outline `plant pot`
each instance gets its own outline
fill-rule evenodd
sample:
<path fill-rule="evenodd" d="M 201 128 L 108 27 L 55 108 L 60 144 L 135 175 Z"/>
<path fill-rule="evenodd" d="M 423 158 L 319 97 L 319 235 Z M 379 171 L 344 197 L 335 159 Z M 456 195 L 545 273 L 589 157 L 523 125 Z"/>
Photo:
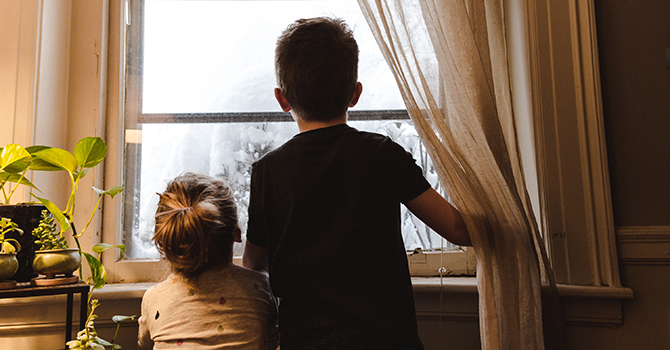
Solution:
<path fill-rule="evenodd" d="M 32 235 L 32 230 L 39 225 L 42 210 L 46 210 L 46 207 L 40 204 L 19 204 L 17 205 L 0 205 L 0 217 L 10 218 L 14 222 L 24 231 L 23 235 L 13 231 L 6 234 L 5 238 L 13 238 L 20 242 L 21 249 L 17 254 L 19 267 L 15 274 L 11 279 L 20 282 L 26 282 L 37 276 L 32 267 L 35 250 L 40 246 L 34 243 L 35 239 Z"/>
<path fill-rule="evenodd" d="M 55 275 L 63 275 L 66 277 L 71 277 L 73 272 L 79 268 L 81 264 L 81 257 L 77 248 L 68 248 L 70 249 L 44 250 L 36 251 L 32 266 L 33 270 L 38 273 L 46 276 L 49 280 L 57 276 Z"/>
<path fill-rule="evenodd" d="M 14 275 L 18 269 L 19 263 L 15 253 L 0 253 L 0 282 L 8 279 Z"/>

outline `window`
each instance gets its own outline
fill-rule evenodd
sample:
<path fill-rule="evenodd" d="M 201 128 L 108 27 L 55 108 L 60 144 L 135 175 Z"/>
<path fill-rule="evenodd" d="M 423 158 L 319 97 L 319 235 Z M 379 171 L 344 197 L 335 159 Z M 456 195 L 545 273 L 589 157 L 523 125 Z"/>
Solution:
<path fill-rule="evenodd" d="M 530 155 L 525 161 L 529 184 L 537 184 L 537 214 L 559 283 L 615 286 L 620 284 L 608 181 L 605 146 L 602 129 L 602 109 L 599 104 L 599 82 L 597 66 L 597 47 L 594 39 L 593 10 L 586 4 L 579 4 L 579 11 L 574 11 L 572 3 L 551 3 L 561 10 L 549 12 L 545 1 L 506 5 L 506 24 L 515 112 L 528 126 L 528 132 L 519 132 Z M 67 134 L 75 137 L 101 133 L 101 125 L 107 125 L 105 134 L 110 150 L 105 167 L 104 182 L 111 184 L 125 183 L 128 188 L 123 200 L 105 204 L 102 237 L 105 242 L 122 243 L 130 235 L 124 233 L 123 217 L 135 214 L 126 210 L 137 198 L 132 187 L 133 178 L 124 183 L 124 167 L 136 167 L 129 157 L 141 147 L 133 141 L 132 130 L 141 130 L 136 122 L 124 121 L 139 105 L 141 81 L 139 73 L 141 58 L 138 26 L 142 13 L 143 2 L 139 0 L 112 1 L 107 12 L 103 5 L 73 4 L 75 9 L 86 7 L 87 15 L 73 17 L 72 30 L 89 36 L 73 36 L 68 43 L 78 50 L 77 54 L 69 56 L 76 68 L 69 71 L 78 78 L 70 80 L 67 102 L 74 109 L 68 112 Z M 160 263 L 149 259 L 122 259 L 114 264 L 107 264 L 113 282 L 155 281 L 163 277 Z M 35 129 L 58 140 L 60 129 L 38 123 Z M 40 99 L 40 108 L 51 111 L 63 111 L 62 104 L 49 104 Z M 30 134 L 30 124 L 26 123 L 18 131 Z M 124 140 L 124 127 L 130 130 L 128 139 Z M 110 18 L 108 29 L 100 18 Z M 365 82 L 365 95 L 370 93 L 370 85 Z M 114 256 L 108 255 L 102 259 L 113 260 Z M 352 11 L 358 11 L 358 6 L 352 5 Z M 107 110 L 100 109 L 106 102 Z M 49 80 L 40 79 L 41 85 Z"/>
<path fill-rule="evenodd" d="M 435 170 L 406 112 L 394 79 L 373 38 L 355 0 L 290 1 L 181 1 L 148 0 L 135 4 L 129 29 L 125 134 L 126 138 L 125 167 L 124 241 L 129 259 L 155 259 L 159 256 L 151 240 L 153 233 L 153 217 L 158 199 L 156 193 L 164 190 L 167 182 L 184 171 L 197 171 L 224 178 L 230 183 L 235 192 L 240 214 L 241 227 L 245 230 L 251 164 L 269 151 L 279 146 L 298 132 L 297 126 L 289 114 L 281 112 L 274 98 L 274 48 L 277 37 L 288 24 L 299 18 L 327 15 L 344 18 L 354 31 L 360 50 L 359 80 L 363 83 L 364 93 L 358 105 L 349 112 L 350 125 L 360 130 L 375 131 L 389 136 L 413 154 L 428 180 L 439 190 L 440 186 Z M 413 216 L 403 206 L 403 235 L 407 249 L 439 249 L 452 246 Z M 236 245 L 236 254 L 241 254 L 243 246 Z"/>

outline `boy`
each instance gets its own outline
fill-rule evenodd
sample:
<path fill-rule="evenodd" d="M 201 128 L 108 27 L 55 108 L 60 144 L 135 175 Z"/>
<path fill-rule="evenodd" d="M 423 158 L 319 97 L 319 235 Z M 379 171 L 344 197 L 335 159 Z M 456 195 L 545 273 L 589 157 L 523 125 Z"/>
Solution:
<path fill-rule="evenodd" d="M 410 210 L 439 234 L 456 244 L 470 245 L 469 237 L 460 214 L 428 184 L 411 155 L 400 146 L 384 136 L 357 131 L 346 124 L 348 107 L 354 107 L 362 91 L 362 85 L 357 81 L 358 47 L 351 31 L 341 19 L 314 18 L 297 21 L 288 27 L 278 39 L 275 55 L 275 68 L 279 87 L 275 89 L 275 96 L 283 110 L 292 113 L 301 133 L 255 163 L 252 170 L 248 233 L 243 262 L 246 267 L 269 270 L 273 293 L 281 298 L 279 318 L 282 350 L 305 349 L 424 349 L 418 334 L 412 288 L 400 226 L 400 203 L 404 203 Z"/>

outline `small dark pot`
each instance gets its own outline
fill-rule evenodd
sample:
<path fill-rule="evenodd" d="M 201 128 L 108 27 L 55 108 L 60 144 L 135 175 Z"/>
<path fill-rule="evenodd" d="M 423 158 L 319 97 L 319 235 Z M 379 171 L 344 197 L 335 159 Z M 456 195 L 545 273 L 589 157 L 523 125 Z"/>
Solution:
<path fill-rule="evenodd" d="M 19 262 L 19 267 L 17 271 L 11 279 L 20 282 L 27 282 L 39 275 L 33 271 L 32 265 L 35 252 L 40 246 L 34 243 L 35 239 L 32 235 L 32 230 L 39 225 L 42 210 L 47 208 L 40 204 L 20 204 L 18 205 L 0 205 L 0 217 L 10 218 L 14 222 L 24 231 L 23 235 L 13 231 L 6 234 L 5 238 L 13 238 L 20 242 L 21 249 L 17 254 L 17 258 Z"/>

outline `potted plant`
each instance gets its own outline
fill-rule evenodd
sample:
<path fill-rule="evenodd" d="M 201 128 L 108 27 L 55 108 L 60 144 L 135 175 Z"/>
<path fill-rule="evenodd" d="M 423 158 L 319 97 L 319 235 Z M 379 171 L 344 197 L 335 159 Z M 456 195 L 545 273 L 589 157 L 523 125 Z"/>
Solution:
<path fill-rule="evenodd" d="M 33 269 L 51 279 L 60 274 L 67 278 L 63 283 L 72 283 L 79 280 L 70 278 L 70 274 L 80 266 L 82 254 L 86 258 L 94 278 L 102 266 L 98 258 L 82 251 L 79 239 L 85 232 L 94 218 L 96 209 L 104 195 L 109 195 L 113 198 L 117 194 L 123 191 L 123 186 L 117 186 L 108 190 L 92 189 L 98 193 L 97 201 L 83 229 L 78 233 L 74 222 L 76 198 L 80 187 L 80 182 L 90 169 L 100 164 L 106 156 L 107 147 L 104 141 L 98 137 L 87 137 L 80 140 L 75 146 L 74 153 L 58 148 L 44 148 L 31 154 L 32 160 L 31 164 L 34 169 L 51 171 L 56 170 L 66 171 L 71 181 L 71 189 L 65 209 L 62 210 L 50 200 L 33 194 L 47 209 L 51 215 L 45 214 L 41 217 L 40 224 L 33 231 L 33 236 L 38 237 L 37 241 L 41 247 L 35 253 L 35 258 L 33 262 Z M 64 233 L 71 231 L 77 247 L 69 249 Z M 112 245 L 98 245 L 96 249 L 110 249 Z M 82 273 L 80 268 L 78 277 L 82 279 Z M 58 282 L 51 281 L 47 284 L 58 284 Z M 57 222 L 60 229 L 56 229 Z"/>
<path fill-rule="evenodd" d="M 80 267 L 81 261 L 81 257 L 78 249 L 69 249 L 69 244 L 58 228 L 53 217 L 48 210 L 43 210 L 41 214 L 41 219 L 37 228 L 32 231 L 32 235 L 36 238 L 35 243 L 41 247 L 35 253 L 35 257 L 33 261 L 33 270 L 38 273 L 47 277 L 47 279 L 52 279 L 61 274 L 65 277 L 72 277 L 72 273 Z M 76 282 L 79 278 L 70 278 L 69 281 Z"/>
<path fill-rule="evenodd" d="M 36 186 L 26 179 L 25 175 L 28 170 L 49 171 L 67 171 L 71 181 L 71 190 L 65 209 L 62 210 L 50 200 L 31 193 L 40 203 L 38 215 L 31 215 L 37 218 L 31 228 L 30 243 L 39 246 L 31 263 L 48 277 L 54 277 L 61 273 L 49 265 L 42 256 L 59 251 L 75 252 L 75 269 L 80 268 L 78 280 L 82 278 L 81 263 L 81 255 L 85 257 L 91 272 L 87 282 L 95 289 L 101 288 L 106 284 L 107 276 L 101 257 L 103 252 L 112 248 L 118 248 L 125 252 L 124 245 L 96 244 L 92 249 L 97 256 L 82 251 L 79 239 L 85 232 L 95 216 L 95 210 L 104 196 L 108 195 L 112 198 L 123 191 L 123 186 L 116 186 L 107 190 L 93 189 L 98 195 L 97 201 L 83 229 L 78 233 L 74 223 L 75 203 L 81 180 L 89 170 L 102 162 L 106 156 L 107 146 L 100 137 L 87 137 L 79 141 L 75 147 L 74 154 L 61 149 L 43 146 L 22 147 L 14 144 L 0 150 L 0 187 L 6 204 L 20 184 L 39 192 Z M 97 317 L 94 313 L 98 304 L 97 300 L 91 300 L 92 293 L 89 293 L 89 307 L 86 327 L 77 335 L 77 339 L 67 343 L 70 349 L 103 349 L 108 346 L 118 350 L 119 346 L 97 337 L 93 321 Z M 78 248 L 70 248 L 64 234 L 71 231 Z M 134 319 L 136 316 L 114 316 L 113 320 L 117 325 L 117 332 L 121 321 Z M 74 271 L 71 266 L 61 272 L 66 276 Z"/>
<path fill-rule="evenodd" d="M 40 219 L 40 211 L 46 208 L 41 203 L 31 203 L 11 204 L 11 198 L 21 186 L 26 186 L 33 190 L 40 191 L 25 176 L 29 170 L 34 170 L 32 153 L 48 148 L 44 146 L 30 146 L 25 148 L 16 144 L 10 144 L 0 149 L 0 192 L 2 196 L 0 203 L 0 217 L 9 218 L 25 231 L 30 232 L 37 226 Z M 22 247 L 17 256 L 19 267 L 12 279 L 21 282 L 28 281 L 37 276 L 32 269 L 32 262 L 34 257 L 35 245 L 32 241 L 31 235 L 23 235 L 18 232 L 24 232 L 15 230 L 6 233 L 8 237 L 17 240 Z"/>
<path fill-rule="evenodd" d="M 4 218 L 0 218 L 0 289 L 6 289 L 16 287 L 16 281 L 11 281 L 7 280 L 14 275 L 18 269 L 19 265 L 17 258 L 16 259 L 17 252 L 21 250 L 21 245 L 15 238 L 7 238 L 6 234 L 13 231 L 18 232 L 21 234 L 23 233 L 16 223 L 11 221 L 11 219 L 2 217 Z"/>

